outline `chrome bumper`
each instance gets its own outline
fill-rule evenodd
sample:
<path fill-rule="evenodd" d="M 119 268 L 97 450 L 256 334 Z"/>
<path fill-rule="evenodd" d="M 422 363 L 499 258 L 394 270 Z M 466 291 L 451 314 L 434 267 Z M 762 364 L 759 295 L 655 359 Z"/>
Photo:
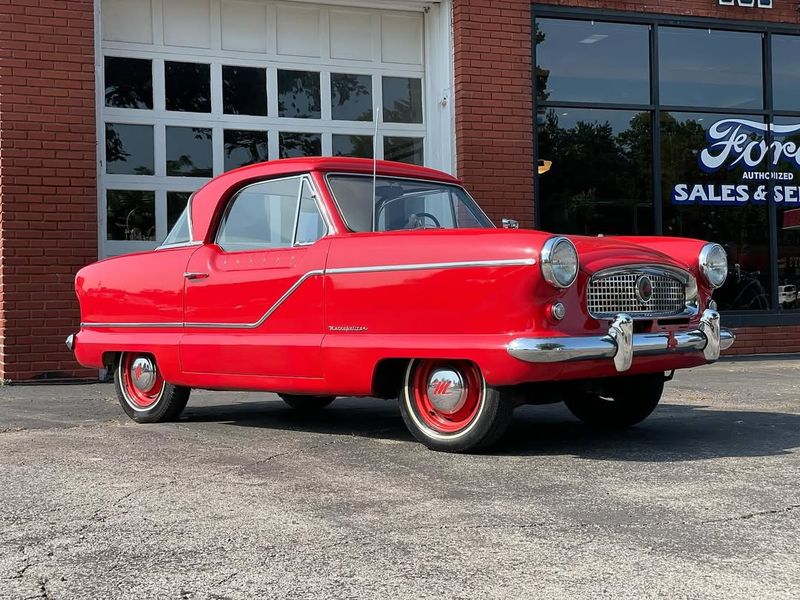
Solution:
<path fill-rule="evenodd" d="M 730 330 L 720 328 L 720 314 L 710 309 L 704 311 L 698 329 L 684 332 L 633 334 L 633 319 L 625 314 L 618 314 L 605 336 L 593 336 L 540 338 L 517 338 L 506 347 L 510 355 L 523 361 L 535 363 L 550 363 L 612 358 L 618 372 L 630 370 L 634 356 L 663 355 L 675 353 L 702 352 L 708 362 L 716 361 L 720 355 L 720 351 L 729 348 L 736 338 Z"/>

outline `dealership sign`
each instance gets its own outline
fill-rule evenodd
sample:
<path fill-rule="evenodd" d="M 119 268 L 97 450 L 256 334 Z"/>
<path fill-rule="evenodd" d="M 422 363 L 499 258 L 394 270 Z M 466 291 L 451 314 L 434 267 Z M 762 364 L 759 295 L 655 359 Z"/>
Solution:
<path fill-rule="evenodd" d="M 727 5 L 732 6 L 737 5 L 743 7 L 772 8 L 772 0 L 719 0 L 719 5 Z"/>
<path fill-rule="evenodd" d="M 790 125 L 779 125 L 744 119 L 731 118 L 717 121 L 707 131 L 708 146 L 698 154 L 699 167 L 706 173 L 743 168 L 741 184 L 690 184 L 680 183 L 674 186 L 672 196 L 673 204 L 718 204 L 736 205 L 749 203 L 760 204 L 771 200 L 776 203 L 800 204 L 800 186 L 788 184 L 796 179 L 793 172 L 777 171 L 778 167 L 785 165 L 793 169 L 800 169 L 800 124 Z M 785 137 L 796 135 L 795 142 Z M 766 141 L 769 133 L 772 141 Z M 774 182 L 770 190 L 769 182 Z"/>

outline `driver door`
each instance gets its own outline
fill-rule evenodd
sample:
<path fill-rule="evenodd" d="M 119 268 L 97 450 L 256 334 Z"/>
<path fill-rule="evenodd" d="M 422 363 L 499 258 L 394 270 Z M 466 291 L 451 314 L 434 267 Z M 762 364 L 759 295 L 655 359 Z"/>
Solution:
<path fill-rule="evenodd" d="M 278 377 L 322 377 L 320 352 L 323 333 L 323 277 L 316 275 L 324 270 L 329 242 L 323 238 L 327 230 L 318 208 L 311 183 L 306 176 L 263 181 L 245 187 L 230 200 L 213 244 L 204 245 L 193 254 L 187 268 L 185 287 L 185 332 L 179 347 L 183 372 Z"/>

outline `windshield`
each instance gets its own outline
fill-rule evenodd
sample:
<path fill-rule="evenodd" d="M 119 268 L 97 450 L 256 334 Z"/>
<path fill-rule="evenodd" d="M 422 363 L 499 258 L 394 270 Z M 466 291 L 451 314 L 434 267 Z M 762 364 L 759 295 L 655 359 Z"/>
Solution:
<path fill-rule="evenodd" d="M 437 182 L 412 180 L 390 177 L 378 177 L 373 184 L 373 176 L 355 175 L 328 175 L 328 182 L 336 202 L 348 227 L 355 232 L 432 228 L 454 229 L 459 228 L 492 228 L 492 224 L 470 196 L 460 187 Z"/>

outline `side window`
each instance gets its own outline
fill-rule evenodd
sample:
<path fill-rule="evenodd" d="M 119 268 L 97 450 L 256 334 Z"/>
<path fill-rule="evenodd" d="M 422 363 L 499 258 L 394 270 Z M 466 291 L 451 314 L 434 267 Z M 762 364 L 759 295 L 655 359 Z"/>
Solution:
<path fill-rule="evenodd" d="M 225 251 L 239 251 L 290 247 L 292 243 L 299 198 L 301 178 L 294 178 L 268 181 L 248 186 L 239 192 L 231 201 L 217 236 L 217 242 Z"/>
<path fill-rule="evenodd" d="M 303 180 L 296 234 L 296 245 L 307 245 L 315 242 L 326 234 L 327 228 L 322 218 L 315 201 L 313 191 L 308 180 Z"/>

